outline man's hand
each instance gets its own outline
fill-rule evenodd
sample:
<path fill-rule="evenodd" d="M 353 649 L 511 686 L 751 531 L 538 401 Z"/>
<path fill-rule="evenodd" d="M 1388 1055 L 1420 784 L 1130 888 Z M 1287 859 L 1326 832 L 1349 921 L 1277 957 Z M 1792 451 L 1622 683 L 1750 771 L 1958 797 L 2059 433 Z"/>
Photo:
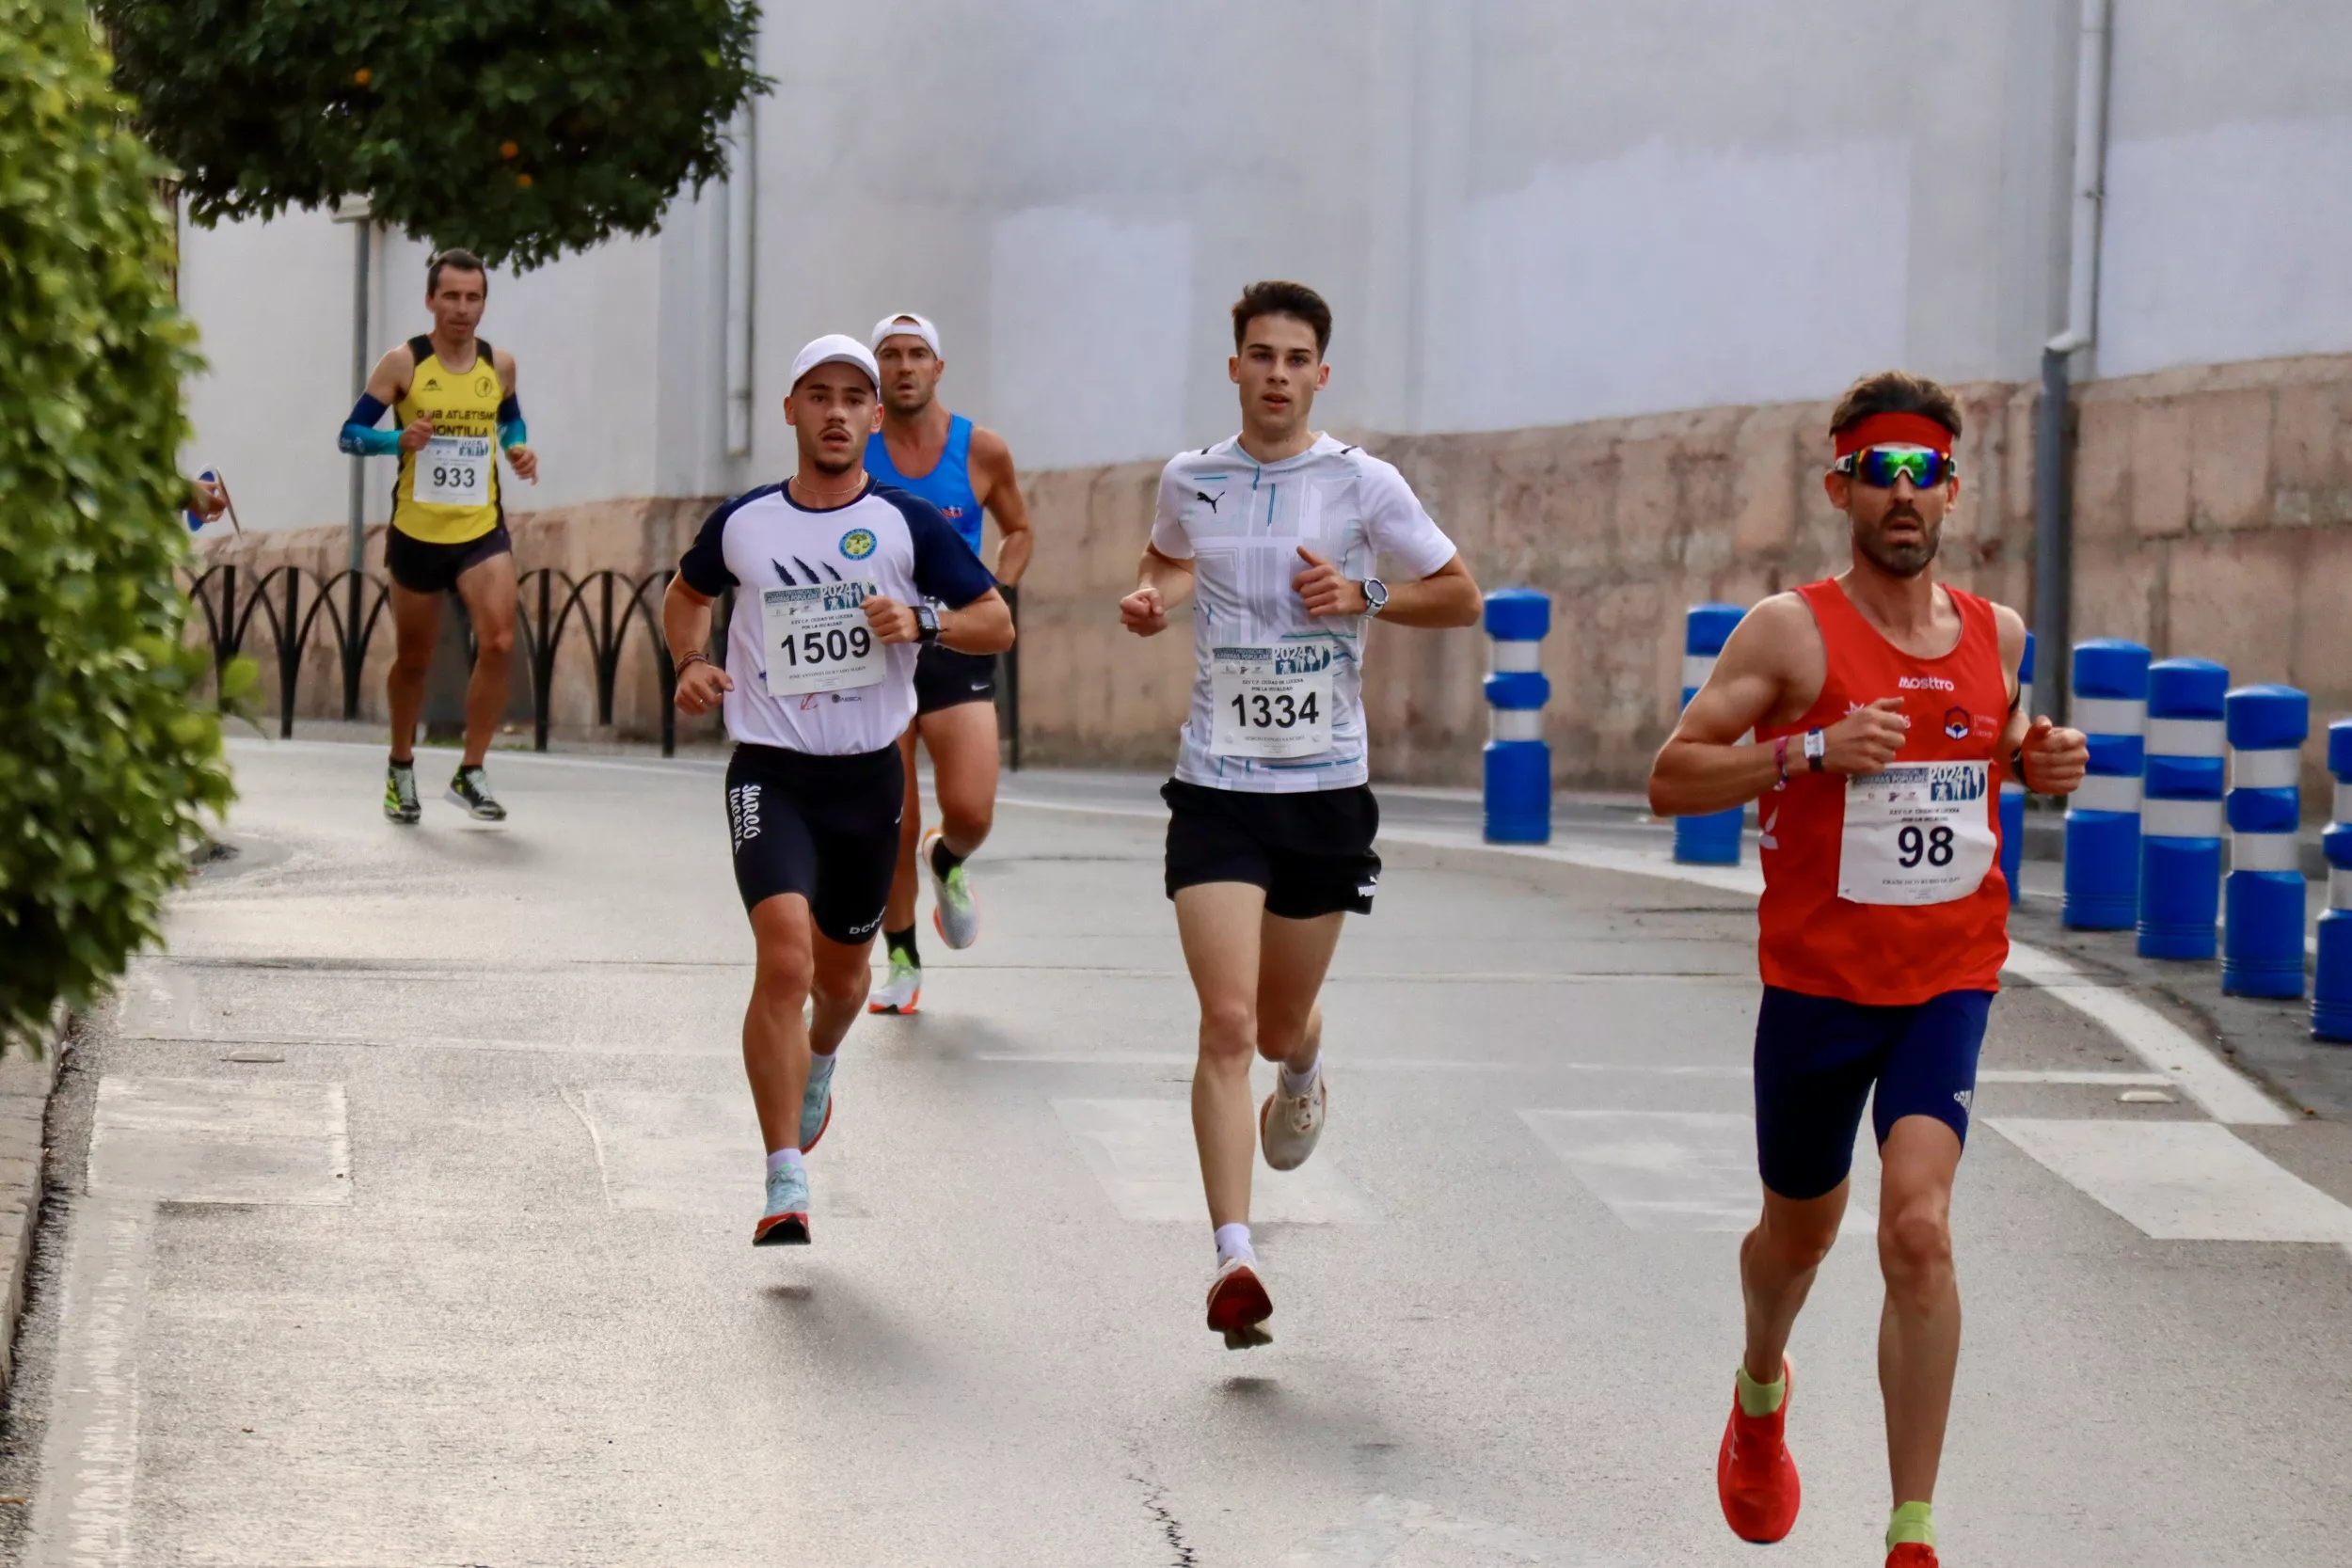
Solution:
<path fill-rule="evenodd" d="M 436 423 L 429 415 L 424 415 L 410 422 L 403 431 L 398 440 L 402 451 L 414 452 L 421 450 L 436 433 Z"/>
<path fill-rule="evenodd" d="M 1824 770 L 1842 775 L 1863 775 L 1882 771 L 1893 761 L 1907 735 L 1909 725 L 1900 698 L 1883 698 L 1853 712 L 1825 730 Z"/>
<path fill-rule="evenodd" d="M 517 444 L 505 450 L 510 464 L 517 476 L 535 485 L 538 467 L 538 460 L 534 451 L 526 445 Z"/>
<path fill-rule="evenodd" d="M 1121 626 L 1138 637 L 1151 637 L 1166 629 L 1168 623 L 1166 606 L 1160 592 L 1156 587 L 1147 585 L 1139 587 L 1120 601 Z"/>
<path fill-rule="evenodd" d="M 198 478 L 190 481 L 191 494 L 191 508 L 203 523 L 209 523 L 217 519 L 227 508 L 226 490 L 218 481 Z"/>
<path fill-rule="evenodd" d="M 885 644 L 914 642 L 919 639 L 919 626 L 913 609 L 885 596 L 876 595 L 864 599 L 862 608 L 879 641 Z"/>
<path fill-rule="evenodd" d="M 2060 797 L 2074 792 L 2084 779 L 2089 756 L 2087 736 L 2080 731 L 2057 726 L 2052 720 L 2043 715 L 2033 720 L 2022 746 L 2024 778 L 2020 780 L 2030 791 Z"/>
<path fill-rule="evenodd" d="M 1334 564 L 1302 546 L 1297 548 L 1297 555 L 1310 565 L 1294 578 L 1294 586 L 1312 618 L 1361 615 L 1370 608 L 1360 582 L 1344 578 Z"/>
<path fill-rule="evenodd" d="M 723 694 L 734 689 L 734 684 L 725 671 L 707 659 L 695 659 L 677 676 L 675 704 L 683 712 L 695 716 L 710 711 L 719 705 Z"/>

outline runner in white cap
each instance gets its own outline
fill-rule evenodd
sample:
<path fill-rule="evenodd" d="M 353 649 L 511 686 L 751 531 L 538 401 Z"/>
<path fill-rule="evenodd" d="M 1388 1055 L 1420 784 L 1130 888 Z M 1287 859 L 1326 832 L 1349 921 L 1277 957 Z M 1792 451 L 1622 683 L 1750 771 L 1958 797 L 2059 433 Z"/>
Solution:
<path fill-rule="evenodd" d="M 1232 309 L 1236 351 L 1228 370 L 1240 389 L 1241 434 L 1168 463 L 1137 587 L 1119 606 L 1124 626 L 1141 637 L 1167 629 L 1170 610 L 1192 594 L 1198 673 L 1174 776 L 1161 792 L 1170 808 L 1165 880 L 1201 1012 L 1191 1106 L 1218 1263 L 1207 1300 L 1208 1323 L 1233 1349 L 1263 1344 L 1271 1308 L 1248 1227 L 1256 1145 L 1278 1171 L 1303 1164 L 1318 1142 L 1326 1113 L 1318 994 L 1346 912 L 1369 913 L 1380 866 L 1359 675 L 1369 620 L 1432 628 L 1474 626 L 1483 609 L 1479 589 L 1458 554 L 1391 465 L 1311 428 L 1311 403 L 1327 381 L 1330 310 L 1316 292 L 1295 282 L 1253 283 Z M 1252 1118 L 1250 1076 L 1253 1055 L 1279 1064 L 1278 1084 Z M 1393 560 L 1408 576 L 1390 586 L 1374 575 L 1376 556 Z"/>
<path fill-rule="evenodd" d="M 912 1013 L 919 1004 L 922 977 L 914 928 L 918 878 L 928 874 L 933 890 L 935 927 L 949 948 L 968 947 L 978 936 L 978 913 L 965 863 L 990 832 L 999 772 L 995 659 L 937 646 L 923 651 L 916 667 L 917 719 L 901 741 L 908 784 L 899 861 L 884 922 L 890 973 L 868 1005 L 875 1012 Z M 932 502 L 977 557 L 982 550 L 982 511 L 996 521 L 1000 543 L 993 574 L 1009 602 L 1029 560 L 1033 535 L 1009 449 L 1001 436 L 947 409 L 936 397 L 944 365 L 937 328 L 924 316 L 903 311 L 878 321 L 869 339 L 882 377 L 883 423 L 867 442 L 866 468 L 878 481 Z M 913 753 L 917 734 L 932 759 L 941 826 L 925 834 Z"/>
<path fill-rule="evenodd" d="M 865 439 L 880 424 L 879 372 L 869 350 L 855 339 L 830 334 L 800 351 L 784 409 L 797 437 L 798 473 L 727 501 L 711 515 L 681 560 L 662 607 L 665 640 L 677 672 L 676 704 L 689 714 L 721 708 L 735 746 L 725 781 L 735 874 L 756 942 L 756 975 L 743 1027 L 744 1060 L 768 1153 L 767 1199 L 753 1244 L 805 1243 L 811 1237 L 803 1157 L 830 1124 L 834 1053 L 869 990 L 868 954 L 896 867 L 903 784 L 898 738 L 914 716 L 916 652 L 942 643 L 979 656 L 1009 648 L 1014 637 L 1009 608 L 946 520 L 926 501 L 876 484 L 864 470 Z M 738 589 L 723 667 L 706 657 L 716 597 Z"/>

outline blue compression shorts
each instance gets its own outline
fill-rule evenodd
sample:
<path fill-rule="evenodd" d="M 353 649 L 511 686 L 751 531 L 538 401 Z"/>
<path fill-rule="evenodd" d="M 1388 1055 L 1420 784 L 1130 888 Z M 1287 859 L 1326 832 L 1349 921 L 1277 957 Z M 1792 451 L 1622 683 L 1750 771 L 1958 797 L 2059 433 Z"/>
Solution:
<path fill-rule="evenodd" d="M 1758 1017 L 1754 1055 L 1754 1085 L 1759 1171 L 1765 1187 L 1783 1197 L 1801 1200 L 1825 1196 L 1847 1178 L 1866 1099 L 1870 1102 L 1876 1139 L 1882 1146 L 1897 1120 L 1920 1114 L 1945 1122 L 1965 1143 L 1980 1048 L 1994 992 L 1954 990 L 1912 1006 L 1871 1006 L 1766 987 Z"/>

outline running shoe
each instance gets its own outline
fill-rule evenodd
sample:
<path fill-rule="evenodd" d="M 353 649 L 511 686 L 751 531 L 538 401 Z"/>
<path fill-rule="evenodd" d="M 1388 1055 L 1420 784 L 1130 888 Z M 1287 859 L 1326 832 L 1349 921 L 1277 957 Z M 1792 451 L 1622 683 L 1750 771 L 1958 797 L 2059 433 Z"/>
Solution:
<path fill-rule="evenodd" d="M 1270 1297 L 1255 1271 L 1254 1259 L 1230 1259 L 1222 1261 L 1207 1295 L 1207 1325 L 1223 1336 L 1227 1348 L 1235 1350 L 1254 1348 L 1270 1343 L 1272 1336 L 1262 1326 L 1273 1310 Z"/>
<path fill-rule="evenodd" d="M 768 1173 L 765 1212 L 755 1229 L 754 1246 L 806 1244 L 811 1241 L 809 1220 L 809 1193 L 805 1170 L 800 1166 L 787 1165 Z"/>
<path fill-rule="evenodd" d="M 504 820 L 506 810 L 489 792 L 485 768 L 477 766 L 462 767 L 454 773 L 445 793 L 448 800 L 464 809 L 476 819 L 491 821 Z"/>
<path fill-rule="evenodd" d="M 1282 1088 L 1279 1076 L 1275 1090 L 1263 1101 L 1260 1119 L 1262 1148 L 1268 1166 L 1279 1171 L 1290 1171 L 1303 1164 L 1314 1150 L 1326 1120 L 1327 1100 L 1325 1074 L 1319 1070 L 1309 1092 L 1293 1097 Z"/>
<path fill-rule="evenodd" d="M 1941 1568 L 1933 1546 L 1906 1542 L 1892 1548 L 1886 1560 L 1885 1568 Z"/>
<path fill-rule="evenodd" d="M 869 996 L 868 1012 L 905 1015 L 917 1012 L 922 980 L 921 967 L 903 952 L 895 950 L 889 954 L 887 980 Z"/>
<path fill-rule="evenodd" d="M 804 1093 L 800 1131 L 802 1150 L 804 1155 L 813 1150 L 829 1126 L 833 1107 L 832 1078 L 828 1074 L 820 1085 L 813 1076 Z"/>
<path fill-rule="evenodd" d="M 948 947 L 959 950 L 970 947 L 977 937 L 978 916 L 965 865 L 960 863 L 943 878 L 937 873 L 931 851 L 942 836 L 939 829 L 927 831 L 919 846 L 919 858 L 930 882 L 934 897 L 934 926 Z"/>
<path fill-rule="evenodd" d="M 1786 1416 L 1793 1394 L 1793 1371 L 1784 1360 L 1785 1391 L 1779 1407 L 1767 1417 L 1748 1418 L 1736 1398 L 1718 1453 L 1719 1499 L 1727 1523 L 1740 1539 L 1765 1544 L 1782 1540 L 1793 1527 L 1802 1499 L 1799 1474 L 1784 1440 Z M 1931 1551 L 1927 1565 L 1906 1560 L 1901 1568 L 1926 1568 L 1933 1562 Z"/>
<path fill-rule="evenodd" d="M 385 816 L 393 822 L 413 825 L 421 818 L 413 761 L 409 763 L 392 763 L 389 765 L 383 805 Z"/>

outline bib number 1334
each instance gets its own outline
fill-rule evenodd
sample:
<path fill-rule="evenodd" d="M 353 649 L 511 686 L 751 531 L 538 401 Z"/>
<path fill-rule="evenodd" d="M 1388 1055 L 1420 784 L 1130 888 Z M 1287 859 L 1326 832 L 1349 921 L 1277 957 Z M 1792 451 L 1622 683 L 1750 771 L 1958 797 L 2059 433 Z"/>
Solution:
<path fill-rule="evenodd" d="M 1976 893 L 1991 869 L 1998 850 L 1989 805 L 1989 764 L 1979 760 L 1894 765 L 1881 773 L 1852 777 L 1847 785 L 1837 895 L 1848 901 L 1872 905 L 1930 905 L 1958 900 Z"/>
<path fill-rule="evenodd" d="M 1333 694 L 1329 647 L 1319 641 L 1311 643 L 1222 647 L 1213 649 L 1212 681 L 1215 714 L 1211 752 L 1219 756 L 1280 759 L 1312 756 L 1330 751 Z"/>

